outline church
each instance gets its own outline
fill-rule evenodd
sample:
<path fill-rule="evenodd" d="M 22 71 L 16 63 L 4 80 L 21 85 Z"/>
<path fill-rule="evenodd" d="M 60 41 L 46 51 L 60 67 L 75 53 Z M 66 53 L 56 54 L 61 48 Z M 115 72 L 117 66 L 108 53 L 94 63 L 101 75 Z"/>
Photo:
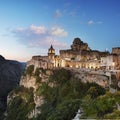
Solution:
<path fill-rule="evenodd" d="M 55 50 L 52 45 L 51 45 L 49 49 L 48 50 L 48 55 L 46 56 L 33 56 L 31 60 L 27 62 L 27 66 L 32 65 L 34 65 L 35 68 L 39 67 L 40 68 L 47 69 L 51 69 L 55 67 L 61 67 L 61 61 L 60 56 L 56 55 L 55 54 Z"/>

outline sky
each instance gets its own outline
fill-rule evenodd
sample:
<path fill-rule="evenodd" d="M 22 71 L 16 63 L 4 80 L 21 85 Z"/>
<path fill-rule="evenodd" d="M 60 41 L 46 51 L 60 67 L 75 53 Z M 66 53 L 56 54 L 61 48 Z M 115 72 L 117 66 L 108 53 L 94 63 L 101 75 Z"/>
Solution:
<path fill-rule="evenodd" d="M 83 41 L 88 44 L 91 49 L 103 51 L 107 50 L 111 52 L 113 47 L 120 47 L 120 0 L 0 0 L 0 54 L 7 59 L 17 60 L 22 62 L 28 61 L 35 55 L 47 55 L 48 48 L 52 44 L 56 51 L 56 54 L 59 54 L 59 50 L 64 49 L 69 49 L 75 37 L 79 37 Z"/>

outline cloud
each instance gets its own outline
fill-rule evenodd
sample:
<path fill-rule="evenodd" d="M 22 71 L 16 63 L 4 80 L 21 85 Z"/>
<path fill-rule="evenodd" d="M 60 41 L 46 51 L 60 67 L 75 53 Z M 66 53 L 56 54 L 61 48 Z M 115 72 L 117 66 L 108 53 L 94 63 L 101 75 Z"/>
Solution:
<path fill-rule="evenodd" d="M 51 44 L 55 47 L 61 49 L 59 48 L 64 48 L 68 45 L 67 44 L 59 41 L 60 40 L 54 39 L 52 38 L 54 37 L 48 36 L 44 37 L 42 37 L 34 40 L 30 40 L 28 43 L 28 46 L 31 47 L 38 47 L 45 48 L 49 48 Z"/>
<path fill-rule="evenodd" d="M 59 40 L 60 37 L 64 37 L 67 36 L 67 33 L 63 28 L 54 26 L 50 28 L 49 29 L 44 26 L 40 26 L 30 25 L 29 27 L 25 28 L 20 27 L 15 29 L 12 29 L 11 31 L 15 36 L 20 43 L 25 45 L 29 47 L 35 47 L 48 48 L 52 43 L 55 47 L 60 48 L 65 48 L 66 45 L 68 45 L 64 43 Z M 53 39 L 54 37 L 54 41 Z"/>
<path fill-rule="evenodd" d="M 54 39 L 50 36 L 46 36 L 48 37 L 45 37 L 44 42 L 44 44 L 47 44 L 48 46 L 52 44 L 54 46 L 56 46 L 56 48 L 61 48 L 62 47 L 63 48 L 67 46 L 67 44 L 59 41 L 60 40 Z"/>
<path fill-rule="evenodd" d="M 60 10 L 56 10 L 55 13 L 54 17 L 57 18 L 61 17 L 62 16 L 62 12 L 61 14 Z"/>
<path fill-rule="evenodd" d="M 51 30 L 51 35 L 62 37 L 67 36 L 67 32 L 65 31 L 63 31 L 65 30 L 58 27 L 52 27 Z"/>
<path fill-rule="evenodd" d="M 88 20 L 88 25 L 91 25 L 96 23 L 92 20 L 90 20 L 89 22 Z"/>
<path fill-rule="evenodd" d="M 63 37 L 67 36 L 68 33 L 62 28 L 58 26 L 54 26 L 49 29 L 48 29 L 44 26 L 39 26 L 31 25 L 31 26 L 27 28 L 24 28 L 20 27 L 12 30 L 10 31 L 16 34 L 18 33 L 20 36 L 20 34 L 28 36 L 31 35 L 29 36 L 33 35 L 37 35 L 35 36 L 39 35 L 54 36 L 59 37 Z"/>
<path fill-rule="evenodd" d="M 104 23 L 102 21 L 98 21 L 96 22 L 92 20 L 90 20 L 86 23 L 89 25 L 100 24 Z"/>
<path fill-rule="evenodd" d="M 47 30 L 44 26 L 37 26 L 31 25 L 29 29 L 35 33 L 36 34 L 44 34 L 48 31 Z"/>

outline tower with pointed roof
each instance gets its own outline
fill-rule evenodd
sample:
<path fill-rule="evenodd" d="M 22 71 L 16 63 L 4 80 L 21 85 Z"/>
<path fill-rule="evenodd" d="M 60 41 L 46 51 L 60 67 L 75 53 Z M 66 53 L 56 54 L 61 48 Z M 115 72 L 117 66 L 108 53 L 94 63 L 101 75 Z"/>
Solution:
<path fill-rule="evenodd" d="M 48 50 L 48 57 L 51 61 L 52 60 L 55 58 L 55 50 L 52 45 L 51 45 L 49 49 Z"/>

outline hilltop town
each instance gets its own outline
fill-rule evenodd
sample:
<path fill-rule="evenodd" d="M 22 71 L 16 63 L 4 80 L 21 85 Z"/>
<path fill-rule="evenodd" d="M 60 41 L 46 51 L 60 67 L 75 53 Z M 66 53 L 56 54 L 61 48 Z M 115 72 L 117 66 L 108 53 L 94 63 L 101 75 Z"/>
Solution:
<path fill-rule="evenodd" d="M 48 56 L 33 56 L 31 60 L 27 62 L 27 65 L 31 65 L 32 63 L 35 67 L 39 67 L 44 69 L 58 67 L 62 67 L 79 68 L 94 69 L 99 70 L 97 69 L 106 70 L 120 70 L 120 47 L 112 48 L 112 53 L 111 53 L 108 51 L 100 52 L 102 51 L 94 50 L 90 49 L 90 48 L 87 43 L 84 43 L 80 38 L 76 38 L 73 40 L 73 44 L 71 45 L 71 49 L 63 50 L 61 50 L 59 51 L 60 55 L 56 55 L 55 52 L 55 50 L 51 44 L 51 46 L 48 50 Z"/>
<path fill-rule="evenodd" d="M 50 48 L 48 50 L 48 56 L 33 56 L 31 60 L 27 62 L 27 66 L 22 77 L 20 81 L 20 86 L 9 94 L 7 100 L 8 105 L 7 110 L 7 114 L 6 118 L 12 117 L 12 119 L 18 116 L 18 114 L 24 111 L 23 120 L 25 117 L 29 120 L 31 120 L 34 118 L 43 119 L 50 118 L 50 120 L 58 119 L 59 116 L 63 116 L 59 120 L 68 120 L 73 118 L 78 110 L 82 112 L 79 118 L 87 118 L 88 115 L 90 119 L 91 118 L 112 118 L 114 115 L 119 117 L 120 113 L 120 103 L 119 99 L 120 91 L 120 47 L 113 48 L 111 53 L 107 51 L 102 52 L 97 50 L 91 50 L 87 43 L 85 43 L 79 38 L 74 38 L 72 46 L 71 44 L 71 49 L 64 50 L 60 50 L 60 55 L 55 55 L 55 50 L 51 44 Z M 17 103 L 22 103 L 15 108 L 14 108 L 14 102 Z M 16 113 L 16 109 L 20 110 L 19 113 Z M 57 116 L 54 115 L 57 110 L 58 112 Z M 49 114 L 52 109 L 53 113 Z M 101 110 L 101 106 L 105 106 Z M 63 114 L 66 110 L 67 114 Z M 15 111 L 14 114 L 10 111 Z M 87 112 L 87 110 L 93 112 Z M 70 119 L 67 119 L 69 115 Z M 62 110 L 61 105 L 63 105 Z M 48 114 L 48 116 L 45 115 Z"/>

